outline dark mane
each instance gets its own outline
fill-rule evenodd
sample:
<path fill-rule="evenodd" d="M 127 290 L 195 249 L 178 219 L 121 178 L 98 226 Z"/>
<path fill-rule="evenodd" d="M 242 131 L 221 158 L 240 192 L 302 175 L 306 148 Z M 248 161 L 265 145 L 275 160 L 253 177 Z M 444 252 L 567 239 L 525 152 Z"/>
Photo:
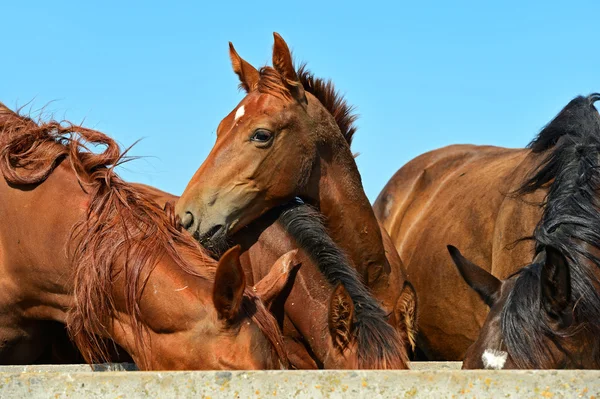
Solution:
<path fill-rule="evenodd" d="M 307 68 L 303 62 L 297 70 L 298 76 L 305 90 L 314 95 L 333 116 L 344 137 L 349 145 L 351 145 L 353 137 L 357 129 L 354 124 L 358 117 L 353 106 L 349 105 L 342 94 L 336 90 L 332 81 L 315 77 Z"/>
<path fill-rule="evenodd" d="M 330 284 L 335 285 L 342 283 L 354 302 L 356 319 L 356 336 L 359 348 L 359 368 L 399 368 L 408 361 L 401 337 L 393 327 L 386 322 L 386 314 L 365 287 L 356 271 L 349 263 L 345 255 L 330 237 L 325 227 L 320 213 L 308 205 L 297 205 L 284 210 L 280 215 L 279 220 L 286 230 L 309 255 Z"/>
<path fill-rule="evenodd" d="M 533 152 L 537 153 L 542 152 L 554 146 L 561 137 L 571 135 L 580 135 L 589 128 L 590 119 L 590 107 L 594 108 L 593 103 L 600 98 L 600 93 L 593 93 L 587 97 L 579 96 L 570 101 L 568 105 L 562 109 L 556 117 L 542 129 L 538 135 L 529 143 L 527 147 L 532 149 Z"/>
<path fill-rule="evenodd" d="M 343 95 L 336 90 L 332 81 L 316 77 L 307 69 L 306 64 L 301 64 L 297 71 L 298 77 L 305 90 L 315 96 L 334 118 L 342 134 L 349 145 L 351 145 L 353 137 L 357 129 L 354 123 L 359 116 L 354 112 L 354 107 L 348 104 Z M 263 67 L 260 71 L 260 79 L 258 85 L 258 90 L 263 93 L 273 94 L 281 98 L 291 100 L 291 95 L 283 83 L 281 75 L 274 69 L 270 67 Z"/>
<path fill-rule="evenodd" d="M 126 309 L 131 319 L 137 347 L 143 354 L 144 333 L 139 302 L 146 282 L 154 268 L 161 259 L 169 259 L 176 265 L 191 275 L 213 281 L 217 264 L 191 236 L 181 230 L 171 208 L 163 210 L 145 193 L 120 179 L 113 168 L 126 160 L 115 141 L 103 133 L 66 122 L 36 122 L 13 112 L 0 103 L 0 169 L 8 183 L 16 185 L 33 185 L 43 183 L 61 162 L 68 161 L 81 185 L 90 198 L 85 218 L 72 228 L 73 248 L 68 248 L 74 272 L 74 306 L 69 313 L 67 329 L 87 362 L 109 361 L 105 341 L 98 336 L 109 336 L 110 321 L 116 314 L 114 291 L 115 276 L 121 273 L 124 283 Z M 287 359 L 276 321 L 248 288 L 243 308 L 271 342 L 281 361 L 287 366 Z M 89 149 L 90 145 L 104 147 L 104 151 L 96 154 Z M 122 268 L 115 268 L 116 263 L 123 264 Z"/>
<path fill-rule="evenodd" d="M 582 329 L 587 329 L 590 335 L 597 337 L 600 333 L 600 297 L 594 285 L 600 283 L 591 270 L 580 265 L 571 268 L 572 297 L 579 299 L 574 309 L 576 322 L 571 327 L 558 331 L 551 326 L 552 321 L 541 317 L 540 276 L 542 267 L 542 263 L 534 263 L 521 270 L 510 293 L 506 303 L 502 310 L 501 321 L 502 334 L 509 354 L 518 367 L 532 369 L 539 368 L 545 364 L 552 364 L 552 353 L 544 339 L 549 337 L 560 349 L 561 345 L 560 339 L 572 336 Z M 598 345 L 591 345 L 595 359 L 600 360 L 600 354 Z"/>
<path fill-rule="evenodd" d="M 523 184 L 520 191 L 526 193 L 548 185 L 549 189 L 543 204 L 544 208 L 542 217 L 535 229 L 536 253 L 542 253 L 546 246 L 553 246 L 562 252 L 569 261 L 571 275 L 572 297 L 577 303 L 574 312 L 577 323 L 561 332 L 565 336 L 574 334 L 582 323 L 596 336 L 600 336 L 600 294 L 596 289 L 600 284 L 597 276 L 600 259 L 591 251 L 600 249 L 600 199 L 598 195 L 600 188 L 600 117 L 593 103 L 600 100 L 600 95 L 594 94 L 587 97 L 578 97 L 570 102 L 530 145 L 533 151 L 553 148 L 529 180 Z M 519 275 L 502 314 L 502 329 L 509 353 L 519 366 L 533 368 L 541 364 L 551 355 L 541 341 L 544 336 L 556 336 L 547 321 L 540 318 L 540 264 L 531 264 Z M 600 360 L 600 347 L 594 345 L 594 356 Z"/>
<path fill-rule="evenodd" d="M 554 148 L 542 161 L 532 174 L 516 191 L 519 194 L 531 193 L 551 182 L 558 174 L 566 161 L 570 161 L 583 146 L 596 145 L 597 137 L 598 113 L 593 104 L 600 99 L 600 94 L 594 93 L 587 97 L 578 96 L 574 99 L 545 127 L 529 145 L 533 152 L 539 153 L 551 148 Z"/>

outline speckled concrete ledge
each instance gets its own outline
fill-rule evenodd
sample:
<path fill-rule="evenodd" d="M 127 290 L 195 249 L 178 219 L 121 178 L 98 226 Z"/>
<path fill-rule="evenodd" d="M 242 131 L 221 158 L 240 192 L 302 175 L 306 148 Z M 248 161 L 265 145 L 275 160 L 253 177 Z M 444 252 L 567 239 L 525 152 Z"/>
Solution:
<path fill-rule="evenodd" d="M 92 365 L 82 364 L 56 365 L 20 365 L 0 366 L 0 376 L 4 373 L 41 372 L 88 372 L 95 371 L 93 372 L 116 371 L 137 371 L 138 369 L 136 365 L 132 363 L 108 363 L 104 364 L 96 364 Z"/>
<path fill-rule="evenodd" d="M 447 370 L 377 371 L 328 371 L 270 371 L 248 372 L 93 372 L 4 372 L 0 374 L 0 397 L 29 398 L 66 398 L 71 397 L 94 398 L 126 398 L 149 397 L 172 398 L 277 398 L 393 398 L 587 398 L 600 397 L 600 371 L 469 371 Z"/>
<path fill-rule="evenodd" d="M 138 371 L 136 365 L 132 363 L 108 363 L 106 364 L 95 364 L 91 366 L 84 364 L 58 365 L 36 365 L 14 366 L 0 366 L 0 373 L 41 372 L 86 372 L 93 371 L 97 372 L 112 371 Z M 412 362 L 410 367 L 414 370 L 457 370 L 461 368 L 462 362 Z"/>

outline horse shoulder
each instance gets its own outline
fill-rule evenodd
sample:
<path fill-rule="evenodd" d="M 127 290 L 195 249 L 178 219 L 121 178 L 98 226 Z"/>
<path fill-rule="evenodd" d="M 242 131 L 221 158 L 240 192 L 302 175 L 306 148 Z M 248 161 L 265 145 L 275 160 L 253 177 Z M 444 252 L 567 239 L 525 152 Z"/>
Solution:
<path fill-rule="evenodd" d="M 531 261 L 531 256 L 534 250 L 534 241 L 522 239 L 531 235 L 540 219 L 543 209 L 539 206 L 543 201 L 547 190 L 538 190 L 532 193 L 521 196 L 505 195 L 496 216 L 492 245 L 491 267 L 490 272 L 498 278 L 504 279 L 515 272 L 523 265 Z M 528 152 L 521 162 L 507 178 L 507 184 L 505 191 L 511 193 L 518 189 L 526 177 L 537 165 L 539 161 L 539 155 Z"/>

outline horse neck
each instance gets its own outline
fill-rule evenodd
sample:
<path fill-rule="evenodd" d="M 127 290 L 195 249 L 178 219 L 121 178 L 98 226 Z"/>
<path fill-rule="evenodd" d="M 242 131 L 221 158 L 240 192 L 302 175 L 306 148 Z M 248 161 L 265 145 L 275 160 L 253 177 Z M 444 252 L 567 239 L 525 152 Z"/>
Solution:
<path fill-rule="evenodd" d="M 205 299 L 199 297 L 199 293 L 208 292 L 212 289 L 208 281 L 185 273 L 169 256 L 163 256 L 152 270 L 149 276 L 142 295 L 138 302 L 141 310 L 143 334 L 143 344 L 139 339 L 139 331 L 133 323 L 125 304 L 125 296 L 127 291 L 126 282 L 120 279 L 112 286 L 117 312 L 112 320 L 109 338 L 113 340 L 128 352 L 141 369 L 195 369 L 202 368 L 201 355 L 191 357 L 189 352 L 201 347 L 202 334 L 197 334 L 202 320 L 206 320 Z"/>
<path fill-rule="evenodd" d="M 344 367 L 335 356 L 336 352 L 327 329 L 328 321 L 329 301 L 333 290 L 305 251 L 300 248 L 295 260 L 302 264 L 299 269 L 294 281 L 290 283 L 291 291 L 284 293 L 284 303 L 275 302 L 271 309 L 281 320 L 284 311 L 288 319 L 284 324 L 284 334 L 289 337 L 294 330 L 301 335 L 313 354 L 313 357 L 307 353 L 295 355 L 302 357 L 311 357 L 306 363 L 311 363 L 316 359 L 316 364 L 325 368 L 337 368 Z M 279 223 L 265 216 L 247 227 L 244 233 L 234 237 L 235 241 L 243 246 L 247 250 L 241 258 L 242 263 L 247 275 L 251 275 L 254 283 L 258 282 L 268 274 L 271 267 L 281 255 L 293 249 L 298 248 L 297 244 Z M 351 363 L 353 359 L 345 359 L 345 361 Z"/>
<path fill-rule="evenodd" d="M 369 286 L 381 279 L 387 280 L 391 271 L 385 252 L 380 227 L 369 201 L 363 189 L 360 175 L 356 164 L 347 143 L 338 143 L 337 148 L 328 148 L 320 152 L 321 156 L 316 166 L 318 170 L 311 182 L 308 196 L 326 218 L 326 224 L 331 237 L 348 255 L 350 260 Z M 338 140 L 343 140 L 340 133 Z"/>

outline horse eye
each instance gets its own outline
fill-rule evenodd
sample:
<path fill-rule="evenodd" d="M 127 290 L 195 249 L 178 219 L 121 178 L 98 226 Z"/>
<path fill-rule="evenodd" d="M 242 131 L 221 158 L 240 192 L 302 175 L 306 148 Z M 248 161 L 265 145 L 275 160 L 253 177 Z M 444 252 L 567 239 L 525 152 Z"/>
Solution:
<path fill-rule="evenodd" d="M 273 136 L 272 132 L 269 131 L 265 129 L 257 129 L 253 134 L 250 139 L 252 141 L 259 143 L 265 143 L 269 142 L 272 138 Z"/>

